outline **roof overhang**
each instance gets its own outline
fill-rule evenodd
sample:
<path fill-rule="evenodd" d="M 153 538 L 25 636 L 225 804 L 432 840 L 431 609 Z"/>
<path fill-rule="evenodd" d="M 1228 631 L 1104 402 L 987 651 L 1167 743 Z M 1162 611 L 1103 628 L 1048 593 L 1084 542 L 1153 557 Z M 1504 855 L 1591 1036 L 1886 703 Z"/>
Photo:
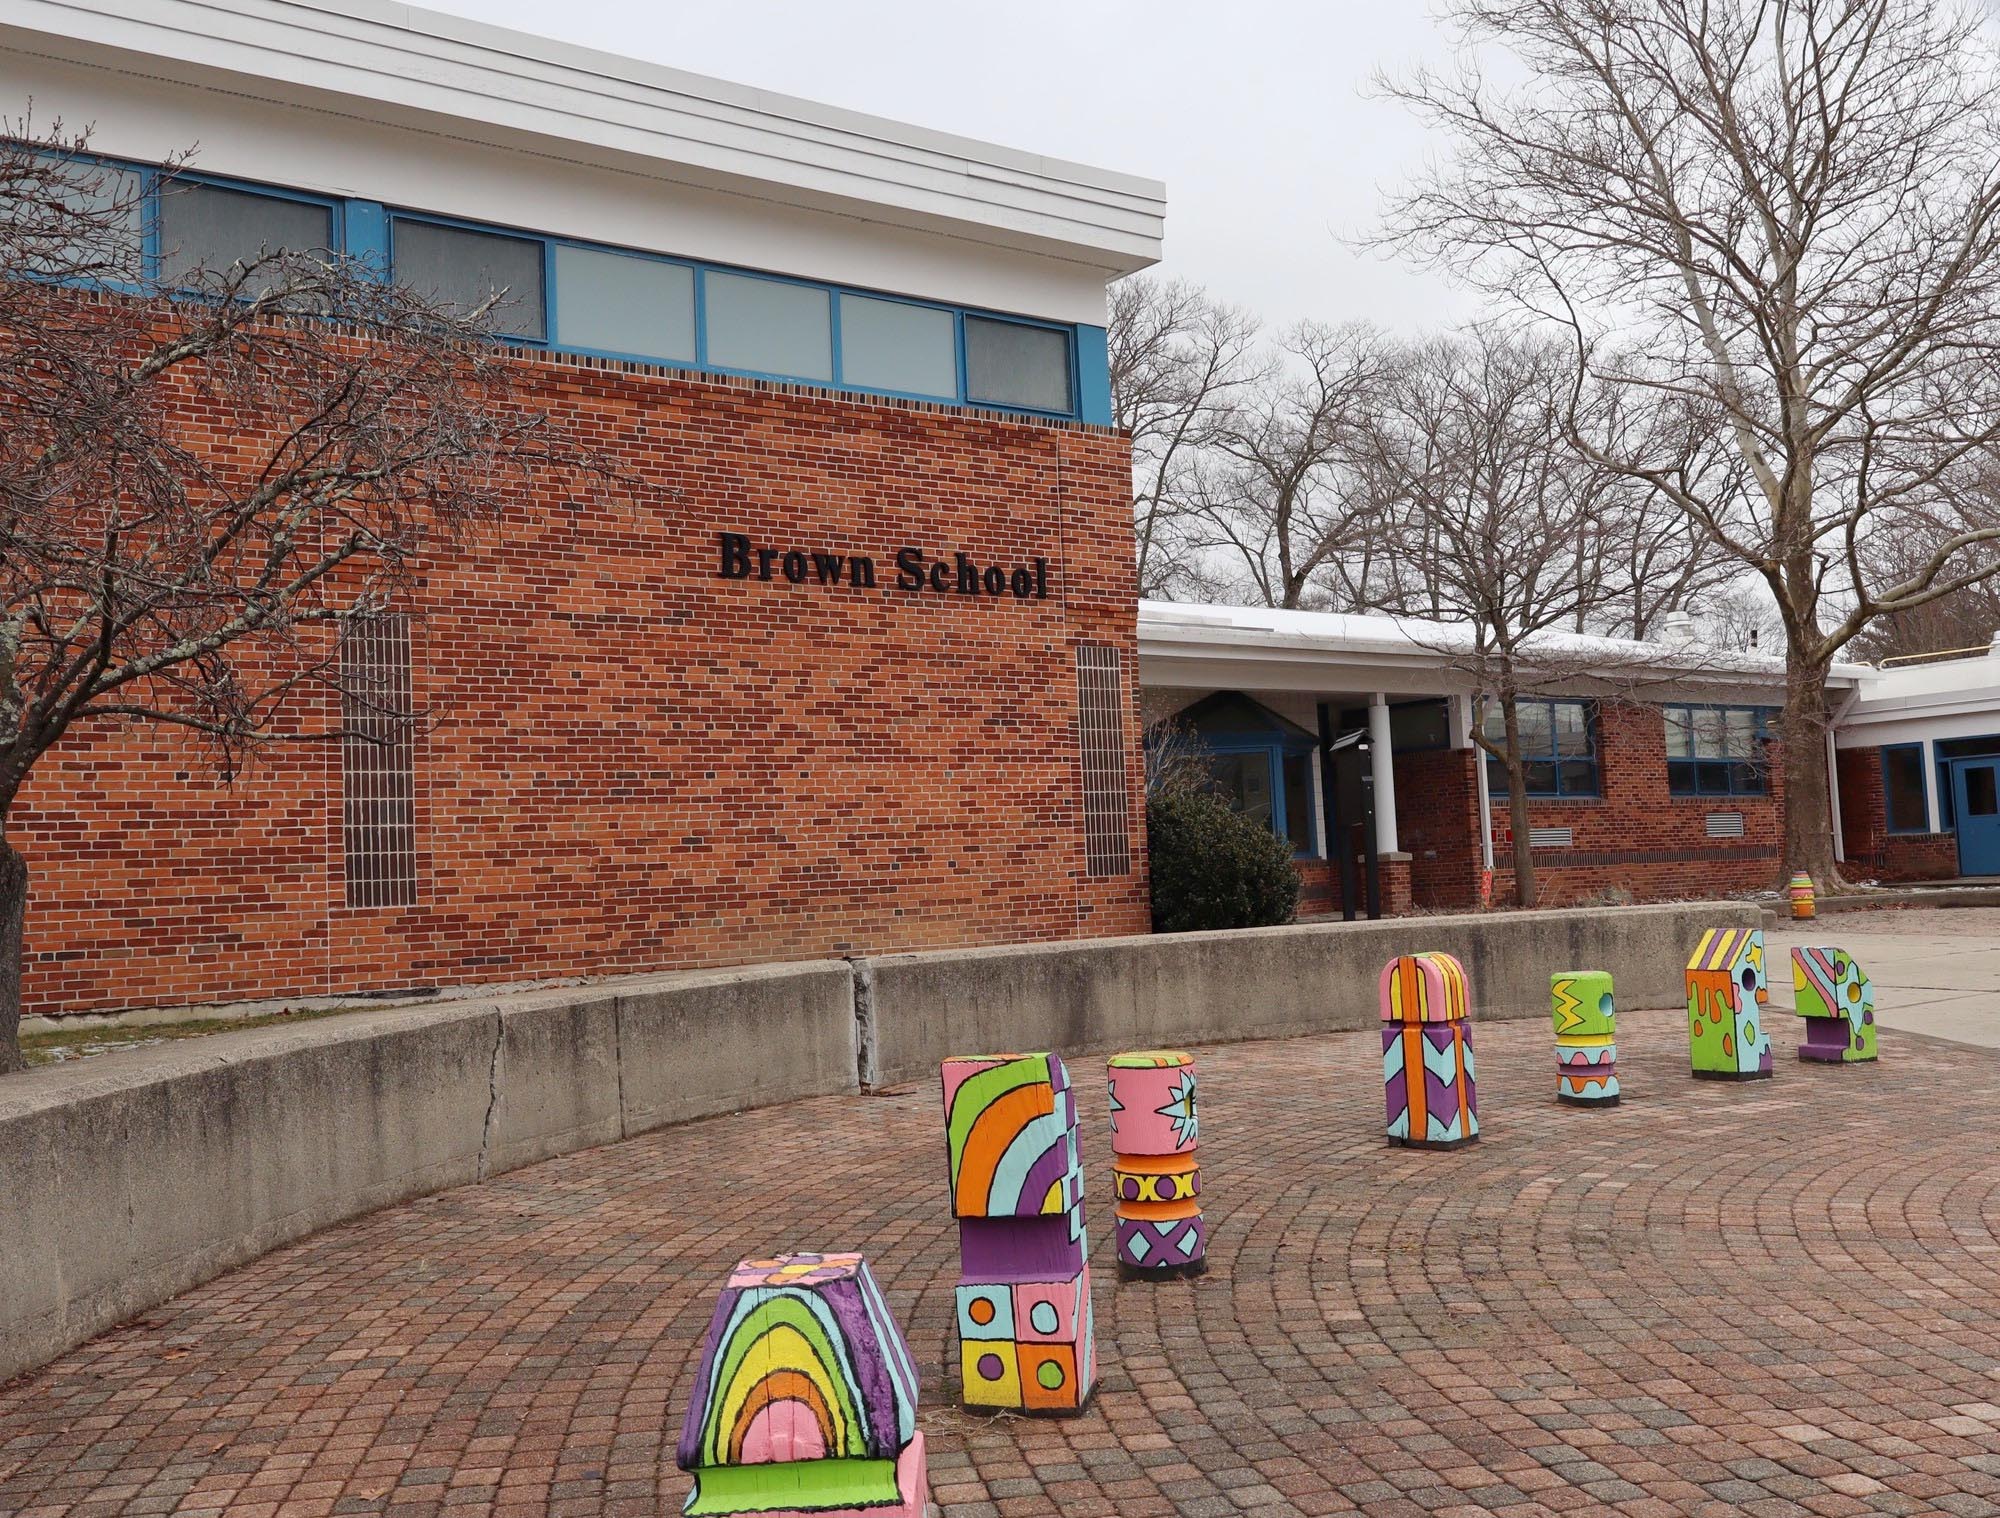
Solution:
<path fill-rule="evenodd" d="M 1158 182 L 1030 154 L 381 0 L 10 0 L 0 20 L 0 45 L 91 66 L 449 135 L 470 141 L 949 235 L 1089 265 L 1111 278 L 1149 266 L 1160 258 L 1165 192 Z"/>

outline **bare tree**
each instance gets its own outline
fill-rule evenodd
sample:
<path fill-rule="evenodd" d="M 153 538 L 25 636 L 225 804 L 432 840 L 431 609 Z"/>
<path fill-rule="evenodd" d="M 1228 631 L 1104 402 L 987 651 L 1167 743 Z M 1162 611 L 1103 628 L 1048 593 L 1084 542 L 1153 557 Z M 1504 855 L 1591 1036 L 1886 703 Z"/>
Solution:
<path fill-rule="evenodd" d="M 1911 608 L 1888 612 L 1858 634 L 1850 648 L 1861 658 L 1879 660 L 1958 652 L 1989 646 L 2000 628 L 2000 579 L 1989 571 L 2000 564 L 2000 542 L 1983 541 L 1959 550 L 1945 572 L 1959 578 L 1965 569 L 1983 565 L 1990 573 L 1950 593 Z M 1873 535 L 1864 554 L 1872 573 L 1885 580 L 1905 579 L 1920 571 L 1942 545 L 1970 531 L 2000 523 L 2000 496 L 1989 483 L 1987 490 L 1969 489 L 1955 505 L 1959 508 L 1944 518 L 1898 523 L 1898 531 Z"/>
<path fill-rule="evenodd" d="M 1875 620 L 1944 598 L 1994 573 L 1964 550 L 2000 537 L 2000 526 L 1948 533 L 1913 563 L 1876 573 L 1864 547 L 1911 517 L 1939 519 L 2000 441 L 2000 77 L 1986 24 L 1959 0 L 1450 0 L 1467 48 L 1509 51 L 1524 82 L 1492 88 L 1469 60 L 1457 73 L 1421 72 L 1384 86 L 1455 140 L 1452 155 L 1391 204 L 1388 236 L 1569 327 L 1590 372 L 1619 387 L 1666 396 L 1717 421 L 1731 460 L 1654 434 L 1641 449 L 1573 427 L 1600 461 L 1656 488 L 1769 587 L 1786 641 L 1784 872 L 1801 869 L 1836 887 L 1824 752 L 1827 671 L 1840 650 Z"/>
<path fill-rule="evenodd" d="M 1369 553 L 1385 485 L 1362 418 L 1393 367 L 1393 348 L 1374 328 L 1358 323 L 1332 328 L 1308 323 L 1290 330 L 1278 342 L 1280 361 L 1268 379 L 1240 398 L 1203 459 L 1192 487 L 1209 534 L 1197 544 L 1239 563 L 1255 597 L 1272 607 L 1297 608 L 1326 603 L 1359 571 L 1345 561 Z"/>
<path fill-rule="evenodd" d="M 1132 435 L 1134 515 L 1140 595 L 1161 598 L 1202 586 L 1202 569 L 1188 531 L 1200 508 L 1193 475 L 1202 450 L 1212 446 L 1239 393 L 1264 378 L 1269 363 L 1256 352 L 1257 322 L 1246 313 L 1213 299 L 1199 287 L 1183 281 L 1163 282 L 1140 274 L 1120 282 L 1112 288 L 1108 331 L 1109 369 L 1114 424 Z"/>
<path fill-rule="evenodd" d="M 370 735 L 399 734 L 425 714 L 412 705 L 383 712 L 378 691 L 342 685 L 339 630 L 392 609 L 415 612 L 413 576 L 425 555 L 498 512 L 530 474 L 580 462 L 547 420 L 520 403 L 504 352 L 484 339 L 487 308 L 452 313 L 333 256 L 281 251 L 178 278 L 172 295 L 154 289 L 138 235 L 144 209 L 136 176 L 92 163 L 83 137 L 23 130 L 0 145 L 0 549 L 0 1070 L 16 1069 L 27 864 L 8 836 L 8 819 L 37 763 L 67 737 L 132 723 L 167 724 L 213 745 L 228 774 L 260 740 L 337 736 L 343 703 Z"/>
<path fill-rule="evenodd" d="M 1571 360 L 1565 349 L 1477 329 L 1465 336 L 1436 340 L 1411 350 L 1373 412 L 1377 445 L 1398 487 L 1378 572 L 1359 589 L 1374 609 L 1463 625 L 1435 649 L 1465 673 L 1502 718 L 1498 737 L 1476 719 L 1471 736 L 1479 749 L 1499 760 L 1507 775 L 1517 899 L 1527 907 L 1537 900 L 1520 698 L 1575 678 L 1589 662 L 1550 633 L 1584 631 L 1624 588 L 1603 572 L 1599 522 L 1631 489 L 1622 478 L 1591 463 L 1567 445 L 1564 428 L 1571 387 Z"/>

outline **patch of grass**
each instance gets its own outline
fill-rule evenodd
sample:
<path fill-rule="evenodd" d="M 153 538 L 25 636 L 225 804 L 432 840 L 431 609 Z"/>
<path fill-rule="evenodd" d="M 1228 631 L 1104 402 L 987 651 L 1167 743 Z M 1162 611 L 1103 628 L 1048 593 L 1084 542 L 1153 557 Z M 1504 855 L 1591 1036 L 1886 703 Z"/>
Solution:
<path fill-rule="evenodd" d="M 373 1009 L 356 1007 L 289 1010 L 243 1018 L 210 1018 L 150 1025 L 61 1028 L 24 1034 L 20 1042 L 28 1067 L 65 1063 L 115 1051 L 224 1032 L 307 1022 Z"/>

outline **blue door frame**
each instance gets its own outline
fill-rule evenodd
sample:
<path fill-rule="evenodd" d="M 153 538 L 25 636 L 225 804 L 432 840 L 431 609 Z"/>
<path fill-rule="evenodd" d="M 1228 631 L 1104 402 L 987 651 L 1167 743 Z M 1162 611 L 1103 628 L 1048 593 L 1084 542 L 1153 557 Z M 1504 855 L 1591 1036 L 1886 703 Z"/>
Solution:
<path fill-rule="evenodd" d="M 2000 875 L 2000 756 L 1958 758 L 1950 761 L 1952 791 L 1955 807 L 1960 875 Z"/>

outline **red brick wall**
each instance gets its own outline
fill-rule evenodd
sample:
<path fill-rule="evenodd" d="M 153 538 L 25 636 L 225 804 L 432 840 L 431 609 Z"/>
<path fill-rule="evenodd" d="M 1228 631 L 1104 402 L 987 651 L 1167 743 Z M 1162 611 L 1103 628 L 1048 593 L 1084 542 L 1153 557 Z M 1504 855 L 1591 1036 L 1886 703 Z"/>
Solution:
<path fill-rule="evenodd" d="M 1622 891 L 1635 900 L 1715 897 L 1774 885 L 1781 855 L 1780 797 L 1782 783 L 1780 749 L 1771 745 L 1771 793 L 1764 797 L 1681 797 L 1668 793 L 1664 716 L 1657 706 L 1602 704 L 1599 715 L 1601 798 L 1533 802 L 1530 812 L 1532 826 L 1573 828 L 1573 847 L 1535 851 L 1541 905 L 1578 904 Z M 1709 839 L 1704 830 L 1709 812 L 1741 812 L 1745 835 L 1737 839 Z M 1494 902 L 1513 900 L 1511 846 L 1496 842 Z M 1491 801 L 1496 833 L 1507 824 L 1505 791 L 1496 788 Z"/>
<path fill-rule="evenodd" d="M 1892 834 L 1887 831 L 1880 747 L 1838 749 L 1836 764 L 1840 793 L 1842 840 L 1851 878 L 1899 881 L 1954 878 L 1958 873 L 1956 837 L 1950 833 Z"/>
<path fill-rule="evenodd" d="M 353 911 L 344 907 L 338 752 L 332 744 L 274 750 L 234 787 L 219 785 L 202 754 L 159 730 L 96 731 L 55 752 L 33 779 L 15 829 L 32 871 L 25 998 L 37 1012 L 624 972 L 856 952 L 1145 931 L 1147 927 L 1127 443 L 1106 432 L 550 358 L 522 359 L 533 397 L 638 482 L 622 496 L 572 485 L 517 502 L 482 541 L 429 569 L 416 645 L 418 696 L 445 714 L 418 756 L 419 900 L 413 909 Z M 1082 842 L 1075 646 L 1086 639 L 1122 650 L 1133 871 L 1113 879 L 1086 878 Z M 718 532 L 774 547 L 873 555 L 880 589 L 718 579 Z M 1009 566 L 1049 560 L 1048 600 L 897 591 L 895 555 L 902 546 Z"/>
<path fill-rule="evenodd" d="M 1474 751 L 1465 748 L 1402 753 L 1394 756 L 1398 844 L 1410 856 L 1411 899 L 1415 906 L 1433 909 L 1463 909 L 1476 905 L 1482 858 L 1479 841 L 1478 799 Z"/>

